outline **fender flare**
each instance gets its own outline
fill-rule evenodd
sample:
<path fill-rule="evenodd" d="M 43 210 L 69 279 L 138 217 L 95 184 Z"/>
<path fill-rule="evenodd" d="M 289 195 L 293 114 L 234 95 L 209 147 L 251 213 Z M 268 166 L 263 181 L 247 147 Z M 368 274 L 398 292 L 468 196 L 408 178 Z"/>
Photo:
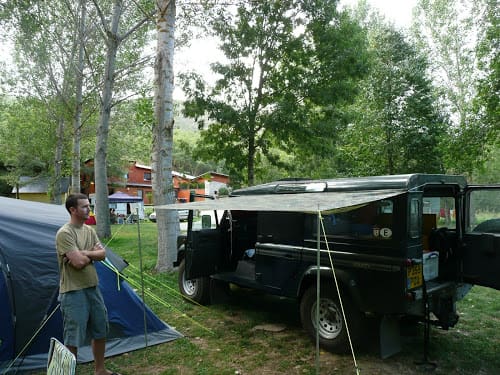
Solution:
<path fill-rule="evenodd" d="M 335 269 L 335 274 L 341 293 L 347 293 L 355 304 L 360 310 L 363 305 L 361 296 L 359 292 L 358 283 L 353 274 L 345 269 Z M 318 269 L 317 265 L 311 265 L 305 270 L 300 279 L 296 295 L 300 301 L 306 289 L 312 285 L 316 286 L 316 280 Z M 334 287 L 334 277 L 331 267 L 319 266 L 321 283 L 327 282 L 331 282 Z"/>

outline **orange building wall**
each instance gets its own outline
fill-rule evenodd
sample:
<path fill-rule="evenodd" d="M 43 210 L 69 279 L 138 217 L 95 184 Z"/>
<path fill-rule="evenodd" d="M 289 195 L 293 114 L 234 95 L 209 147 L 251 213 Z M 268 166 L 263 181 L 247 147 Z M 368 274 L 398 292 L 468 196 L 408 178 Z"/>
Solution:
<path fill-rule="evenodd" d="M 152 173 L 151 168 L 139 166 L 135 162 L 130 164 L 128 171 L 128 177 L 126 181 L 118 178 L 108 180 L 111 190 L 109 194 L 120 191 L 133 196 L 141 196 L 140 190 L 142 193 L 142 197 L 145 205 L 154 205 L 153 198 L 151 175 Z M 189 184 L 193 187 L 193 183 L 205 183 L 205 175 L 199 176 L 193 180 L 188 179 L 177 175 L 173 175 L 173 186 L 175 190 L 178 202 L 189 202 L 190 187 L 181 187 Z M 91 177 L 87 175 L 82 175 L 82 187 L 87 186 L 85 193 L 90 194 L 95 192 L 93 181 L 90 181 Z M 209 179 L 211 180 L 228 184 L 229 180 L 228 176 L 211 173 Z M 205 194 L 205 188 L 194 188 L 196 194 Z M 89 161 L 85 164 L 89 167 L 93 166 L 93 161 Z M 205 198 L 197 198 L 197 200 L 202 200 Z M 145 173 L 150 175 L 145 178 Z"/>
<path fill-rule="evenodd" d="M 135 165 L 131 165 L 128 172 L 128 178 L 127 182 L 130 183 L 151 184 L 151 173 L 152 175 L 151 169 L 146 169 L 138 167 Z M 149 179 L 145 179 L 144 176 L 145 174 L 149 174 Z"/>

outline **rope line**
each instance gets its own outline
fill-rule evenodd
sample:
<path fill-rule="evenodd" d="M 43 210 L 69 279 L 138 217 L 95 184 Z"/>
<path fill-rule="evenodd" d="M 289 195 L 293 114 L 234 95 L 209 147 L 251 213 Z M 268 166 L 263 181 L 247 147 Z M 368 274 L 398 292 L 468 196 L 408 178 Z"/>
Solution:
<path fill-rule="evenodd" d="M 322 216 L 320 212 L 320 218 L 322 231 L 325 239 L 326 248 L 328 254 L 334 280 L 335 286 L 336 287 L 338 296 L 345 325 L 351 352 L 353 359 L 356 372 L 357 375 L 361 374 L 357 363 L 355 354 L 350 334 L 350 332 L 347 321 L 343 304 L 342 298 L 340 294 L 340 290 L 337 279 L 334 264 L 333 266 L 332 252 L 330 249 L 329 244 L 327 239 Z M 316 307 L 319 308 L 319 306 Z M 319 329 L 319 327 L 316 328 Z"/>
<path fill-rule="evenodd" d="M 167 292 L 171 292 L 171 295 L 175 297 L 187 298 L 191 302 L 197 305 L 203 307 L 207 308 L 206 307 L 191 299 L 190 298 L 183 295 L 177 290 L 165 283 L 159 280 L 158 281 L 155 277 L 146 274 L 146 282 L 151 286 L 158 287 L 162 287 L 168 290 L 167 291 Z M 134 265 L 129 263 L 129 267 L 132 269 L 130 270 L 126 270 L 129 271 L 134 277 L 138 277 L 138 274 L 137 274 L 140 270 Z"/>
<path fill-rule="evenodd" d="M 209 333 L 215 334 L 210 328 L 206 327 L 189 316 L 184 312 L 179 309 L 168 303 L 158 296 L 149 290 L 146 290 L 145 293 L 155 301 L 163 306 L 172 310 L 180 314 L 180 315 Z M 125 280 L 132 286 L 136 288 L 140 288 L 141 286 L 140 282 L 137 281 L 121 272 L 112 265 L 108 264 L 108 262 L 100 262 L 111 270 L 116 274 L 119 282 L 119 277 L 121 277 Z M 183 296 L 179 293 L 182 298 L 186 298 L 195 303 L 196 303 L 187 297 Z M 203 306 L 201 305 L 197 303 L 199 306 Z"/>
<path fill-rule="evenodd" d="M 56 306 L 48 316 L 46 316 L 32 336 L 18 354 L 9 364 L 2 374 L 7 374 L 7 373 L 13 365 L 23 354 L 31 344 L 38 334 L 44 327 L 57 310 L 61 304 L 57 304 Z"/>
<path fill-rule="evenodd" d="M 183 312 L 179 309 L 168 303 L 161 298 L 159 297 L 155 294 L 148 290 L 146 290 L 145 293 L 146 294 L 156 302 L 162 305 L 167 308 L 169 308 L 174 311 L 180 314 L 180 315 L 204 330 L 212 334 L 215 334 L 211 329 L 203 325 L 187 315 L 187 314 Z M 140 283 L 137 282 L 131 279 L 127 279 L 127 283 L 128 282 L 133 286 L 137 288 L 140 287 Z"/>

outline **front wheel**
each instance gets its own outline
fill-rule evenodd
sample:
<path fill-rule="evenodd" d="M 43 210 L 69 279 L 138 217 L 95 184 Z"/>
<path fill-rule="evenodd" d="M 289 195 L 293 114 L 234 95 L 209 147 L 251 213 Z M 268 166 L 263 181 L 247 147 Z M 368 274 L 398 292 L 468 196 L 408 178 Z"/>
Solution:
<path fill-rule="evenodd" d="M 179 289 L 182 295 L 188 300 L 196 302 L 200 304 L 208 304 L 210 300 L 210 279 L 207 277 L 202 277 L 191 279 L 186 279 L 185 274 L 185 260 L 182 260 L 179 266 L 178 275 L 178 283 Z"/>
<path fill-rule="evenodd" d="M 321 347 L 329 351 L 337 353 L 347 353 L 350 349 L 348 335 L 336 289 L 334 288 L 322 285 L 320 290 L 319 313 L 319 339 Z M 318 325 L 316 320 L 317 298 L 316 286 L 313 286 L 306 290 L 300 302 L 300 313 L 302 325 L 314 342 L 316 339 L 316 329 Z M 357 310 L 349 297 L 346 295 L 342 297 L 343 306 L 349 329 L 350 336 L 354 346 L 356 347 L 360 341 L 365 319 L 364 315 L 361 311 Z"/>

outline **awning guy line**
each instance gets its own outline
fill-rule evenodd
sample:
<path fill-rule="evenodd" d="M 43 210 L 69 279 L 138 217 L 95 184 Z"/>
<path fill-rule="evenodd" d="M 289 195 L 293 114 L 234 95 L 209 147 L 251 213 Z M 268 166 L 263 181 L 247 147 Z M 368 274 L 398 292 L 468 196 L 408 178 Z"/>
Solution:
<path fill-rule="evenodd" d="M 319 213 L 322 231 L 325 241 L 326 248 L 328 253 L 330 264 L 332 271 L 334 281 L 338 296 L 345 325 L 349 343 L 357 375 L 360 374 L 356 359 L 348 325 L 344 309 L 342 298 L 340 293 L 340 289 L 338 283 L 332 257 L 332 253 L 330 250 L 328 240 L 326 236 L 326 233 L 323 220 L 323 216 Z M 319 329 L 318 325 L 316 329 Z M 319 309 L 319 306 L 316 307 Z"/>

